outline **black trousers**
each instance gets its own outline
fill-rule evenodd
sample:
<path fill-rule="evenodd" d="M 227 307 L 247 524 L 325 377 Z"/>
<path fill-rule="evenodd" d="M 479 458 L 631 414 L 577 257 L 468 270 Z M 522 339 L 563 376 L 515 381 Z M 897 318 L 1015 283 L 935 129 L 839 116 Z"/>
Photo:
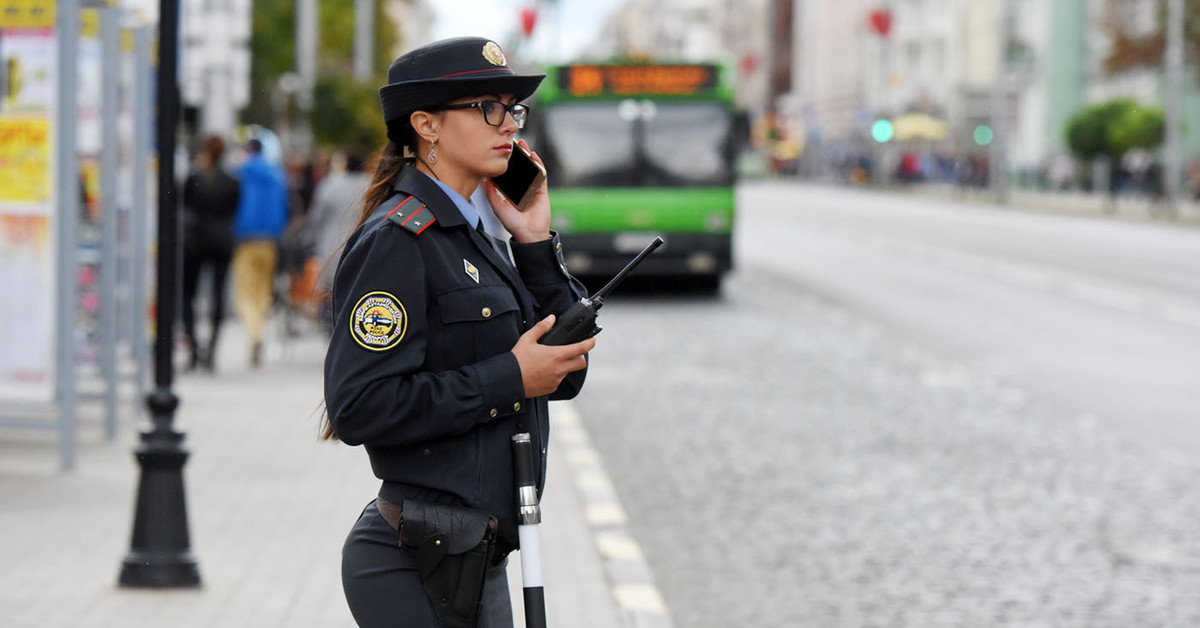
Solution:
<path fill-rule="evenodd" d="M 182 319 L 185 333 L 189 342 L 193 363 L 199 355 L 205 354 L 208 360 L 213 361 L 220 329 L 225 314 L 226 282 L 229 273 L 232 251 L 226 248 L 209 248 L 198 250 L 185 250 L 183 260 Z M 211 335 L 207 343 L 200 343 L 196 334 L 195 302 L 201 273 L 204 268 L 211 269 L 211 287 L 212 291 L 210 305 Z"/>
<path fill-rule="evenodd" d="M 380 515 L 374 501 L 363 510 L 345 541 L 342 560 L 342 578 L 344 591 L 351 611 L 358 625 L 364 628 L 438 628 L 434 612 L 418 577 L 414 550 L 399 546 L 398 534 Z M 513 628 L 512 609 L 506 573 L 507 559 L 503 564 L 489 568 L 486 576 L 482 611 L 477 628 Z"/>

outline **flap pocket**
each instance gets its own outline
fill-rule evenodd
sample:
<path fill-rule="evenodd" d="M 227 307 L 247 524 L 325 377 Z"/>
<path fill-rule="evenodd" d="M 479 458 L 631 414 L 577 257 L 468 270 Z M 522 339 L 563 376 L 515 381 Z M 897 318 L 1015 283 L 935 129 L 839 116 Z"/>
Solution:
<path fill-rule="evenodd" d="M 439 552 L 453 556 L 473 548 L 491 532 L 496 531 L 496 519 L 481 510 L 421 502 L 413 500 L 404 500 L 402 510 L 404 517 L 404 536 L 412 543 L 421 548 L 430 543 L 436 545 Z"/>
<path fill-rule="evenodd" d="M 459 290 L 439 295 L 437 301 L 443 323 L 479 322 L 489 320 L 505 313 L 518 310 L 518 304 L 511 290 L 505 286 L 485 286 L 481 287 Z"/>

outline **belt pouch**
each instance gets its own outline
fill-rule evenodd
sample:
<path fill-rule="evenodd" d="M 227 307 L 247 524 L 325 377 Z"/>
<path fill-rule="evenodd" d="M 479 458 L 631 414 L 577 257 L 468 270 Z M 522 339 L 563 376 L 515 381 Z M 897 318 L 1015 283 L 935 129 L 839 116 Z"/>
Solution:
<path fill-rule="evenodd" d="M 486 573 L 494 548 L 497 525 L 496 518 L 481 510 L 428 503 L 405 499 L 403 503 L 403 537 L 409 546 L 416 548 L 418 572 L 420 579 L 442 628 L 475 628 L 478 618 Z"/>

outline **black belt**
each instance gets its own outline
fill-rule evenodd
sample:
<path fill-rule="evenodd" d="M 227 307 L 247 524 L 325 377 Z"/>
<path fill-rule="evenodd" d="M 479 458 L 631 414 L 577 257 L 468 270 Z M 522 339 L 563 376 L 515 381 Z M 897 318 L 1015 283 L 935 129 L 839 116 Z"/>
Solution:
<path fill-rule="evenodd" d="M 377 498 L 376 503 L 377 509 L 383 518 L 389 525 L 393 529 L 399 533 L 401 538 L 401 544 L 408 544 L 402 529 L 403 521 L 403 514 L 402 507 L 399 505 L 381 498 Z"/>

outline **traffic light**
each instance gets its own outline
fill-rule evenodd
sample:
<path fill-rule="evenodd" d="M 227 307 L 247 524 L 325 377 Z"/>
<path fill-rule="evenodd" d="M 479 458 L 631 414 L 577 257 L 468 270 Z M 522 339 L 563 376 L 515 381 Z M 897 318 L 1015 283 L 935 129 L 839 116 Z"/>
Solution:
<path fill-rule="evenodd" d="M 892 122 L 884 117 L 875 121 L 871 127 L 871 134 L 873 139 L 879 143 L 885 143 L 891 140 L 894 135 L 894 128 Z"/>
<path fill-rule="evenodd" d="M 994 133 L 992 129 L 989 125 L 984 124 L 978 126 L 974 129 L 973 136 L 975 143 L 981 146 L 986 146 L 990 144 L 994 137 Z"/>

